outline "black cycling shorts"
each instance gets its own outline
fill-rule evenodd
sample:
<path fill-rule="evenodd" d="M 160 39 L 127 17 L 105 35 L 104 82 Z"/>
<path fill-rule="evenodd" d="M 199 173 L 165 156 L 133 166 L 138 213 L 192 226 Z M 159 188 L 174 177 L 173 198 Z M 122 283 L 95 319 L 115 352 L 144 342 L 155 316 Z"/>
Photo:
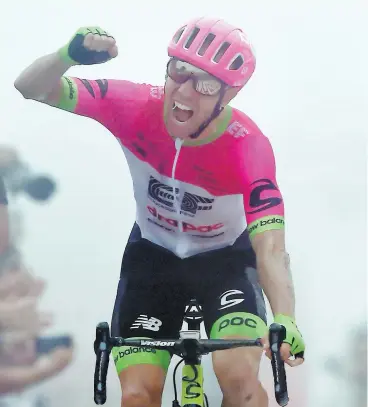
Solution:
<path fill-rule="evenodd" d="M 180 259 L 171 252 L 141 237 L 139 226 L 135 225 L 133 229 L 124 253 L 111 327 L 112 335 L 128 338 L 177 338 L 182 325 L 186 304 L 194 297 L 202 307 L 207 337 L 218 338 L 229 336 L 240 336 L 254 339 L 263 335 L 266 328 L 266 315 L 264 298 L 257 277 L 255 266 L 255 252 L 249 247 L 245 248 L 238 242 L 232 246 Z M 148 363 L 160 365 L 166 369 L 171 358 L 166 351 L 122 347 L 112 350 L 118 372 L 130 365 L 140 363 Z"/>

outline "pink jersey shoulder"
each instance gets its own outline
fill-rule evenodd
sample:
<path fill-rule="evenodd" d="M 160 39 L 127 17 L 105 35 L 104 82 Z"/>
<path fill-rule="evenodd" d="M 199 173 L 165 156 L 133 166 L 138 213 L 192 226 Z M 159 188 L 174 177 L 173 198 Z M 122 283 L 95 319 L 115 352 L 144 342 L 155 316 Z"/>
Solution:
<path fill-rule="evenodd" d="M 72 78 L 77 87 L 78 97 L 77 103 L 74 112 L 79 115 L 87 116 L 98 121 L 111 131 L 117 138 L 124 138 L 124 134 L 128 133 L 134 125 L 138 117 L 148 109 L 150 103 L 161 99 L 163 95 L 163 89 L 162 87 L 136 83 L 125 80 L 105 79 L 94 80 L 88 79 Z"/>
<path fill-rule="evenodd" d="M 283 227 L 284 205 L 282 195 L 278 186 L 276 176 L 276 162 L 273 149 L 269 140 L 251 118 L 239 110 L 234 109 L 232 120 L 227 129 L 228 135 L 232 137 L 232 141 L 229 150 L 232 157 L 232 161 L 236 163 L 237 181 L 240 185 L 244 198 L 244 206 L 248 224 L 253 224 L 262 218 L 272 219 L 276 216 L 275 220 L 277 229 L 281 222 Z"/>
<path fill-rule="evenodd" d="M 261 130 L 251 118 L 243 112 L 235 108 L 232 108 L 232 118 L 227 130 L 228 133 L 235 138 L 243 138 L 249 135 L 257 135 L 264 136 Z"/>

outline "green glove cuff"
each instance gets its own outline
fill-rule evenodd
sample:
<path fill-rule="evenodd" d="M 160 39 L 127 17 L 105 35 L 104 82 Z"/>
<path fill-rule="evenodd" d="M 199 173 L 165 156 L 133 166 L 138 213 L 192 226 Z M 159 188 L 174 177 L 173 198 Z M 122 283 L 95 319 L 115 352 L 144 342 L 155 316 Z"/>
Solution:
<path fill-rule="evenodd" d="M 68 44 L 58 50 L 57 53 L 62 61 L 68 65 L 72 66 L 77 65 L 79 65 L 78 62 L 74 61 L 69 55 L 68 49 L 69 47 L 69 42 Z"/>
<path fill-rule="evenodd" d="M 274 317 L 274 322 L 279 324 L 284 325 L 290 323 L 296 324 L 295 322 L 295 318 L 293 318 L 289 316 L 282 314 L 276 314 Z"/>

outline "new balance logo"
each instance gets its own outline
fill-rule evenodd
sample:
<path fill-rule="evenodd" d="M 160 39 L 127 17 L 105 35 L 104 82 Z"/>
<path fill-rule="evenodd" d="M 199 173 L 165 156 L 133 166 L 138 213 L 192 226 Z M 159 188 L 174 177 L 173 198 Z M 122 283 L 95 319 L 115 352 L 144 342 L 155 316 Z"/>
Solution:
<path fill-rule="evenodd" d="M 163 205 L 167 209 L 174 209 L 174 203 L 177 198 L 179 194 L 179 188 L 175 188 L 175 196 L 174 194 L 173 187 L 167 185 L 160 182 L 151 176 L 149 181 L 148 190 L 148 195 L 155 203 Z M 200 196 L 186 192 L 184 192 L 183 198 L 180 207 L 181 211 L 191 215 L 195 215 L 197 211 L 211 210 L 214 199 Z"/>
<path fill-rule="evenodd" d="M 221 307 L 218 309 L 221 310 L 239 304 L 244 301 L 244 294 L 242 291 L 238 290 L 229 290 L 225 292 L 219 297 L 221 301 Z M 243 298 L 228 298 L 230 297 L 237 294 L 242 295 Z"/>
<path fill-rule="evenodd" d="M 155 331 L 159 331 L 160 328 L 163 322 L 158 319 L 153 317 L 149 318 L 148 317 L 147 315 L 140 315 L 137 319 L 132 325 L 130 329 L 137 329 L 140 327 L 147 330 Z"/>

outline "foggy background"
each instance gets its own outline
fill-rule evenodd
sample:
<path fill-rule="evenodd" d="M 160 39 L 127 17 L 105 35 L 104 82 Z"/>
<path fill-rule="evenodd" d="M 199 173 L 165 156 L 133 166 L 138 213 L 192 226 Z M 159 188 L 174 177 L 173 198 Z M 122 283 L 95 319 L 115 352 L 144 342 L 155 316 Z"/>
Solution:
<path fill-rule="evenodd" d="M 133 2 L 85 0 L 74 1 L 19 0 L 2 5 L 1 40 L 1 100 L 0 141 L 15 146 L 37 171 L 51 173 L 58 183 L 58 193 L 49 205 L 37 205 L 24 199 L 16 203 L 25 215 L 24 256 L 36 274 L 47 279 L 48 287 L 42 301 L 43 308 L 55 312 L 57 324 L 46 333 L 53 334 L 73 332 L 76 344 L 76 356 L 72 365 L 57 377 L 23 394 L 17 403 L 27 403 L 35 394 L 46 393 L 52 407 L 76 406 L 93 407 L 93 373 L 95 360 L 92 346 L 97 322 L 110 321 L 120 269 L 121 256 L 136 214 L 130 175 L 123 153 L 114 137 L 97 122 L 23 99 L 13 86 L 14 78 L 32 61 L 63 46 L 80 26 L 99 25 L 116 37 L 120 56 L 104 65 L 73 67 L 68 74 L 91 79 L 118 78 L 153 84 L 163 84 L 167 59 L 166 47 L 175 30 L 189 18 L 204 14 L 218 16 L 244 29 L 256 49 L 257 65 L 255 75 L 232 104 L 249 115 L 270 139 L 276 156 L 278 180 L 286 204 L 287 238 L 297 296 L 297 321 L 307 345 L 306 362 L 301 368 L 288 369 L 290 406 L 345 406 L 349 400 L 350 384 L 330 375 L 324 366 L 325 360 L 333 354 L 343 360 L 349 357 L 347 345 L 351 328 L 366 319 L 366 194 L 367 47 L 368 29 L 362 25 L 366 20 L 368 5 L 364 0 L 291 1 L 187 0 L 183 2 L 137 0 Z M 220 393 L 212 371 L 209 357 L 205 357 L 205 385 L 211 406 L 219 406 Z M 107 407 L 120 405 L 120 387 L 111 361 L 109 374 Z M 171 365 L 163 405 L 171 406 L 172 394 Z M 273 399 L 270 364 L 266 360 L 262 371 Z M 340 392 L 331 393 L 338 383 Z"/>

